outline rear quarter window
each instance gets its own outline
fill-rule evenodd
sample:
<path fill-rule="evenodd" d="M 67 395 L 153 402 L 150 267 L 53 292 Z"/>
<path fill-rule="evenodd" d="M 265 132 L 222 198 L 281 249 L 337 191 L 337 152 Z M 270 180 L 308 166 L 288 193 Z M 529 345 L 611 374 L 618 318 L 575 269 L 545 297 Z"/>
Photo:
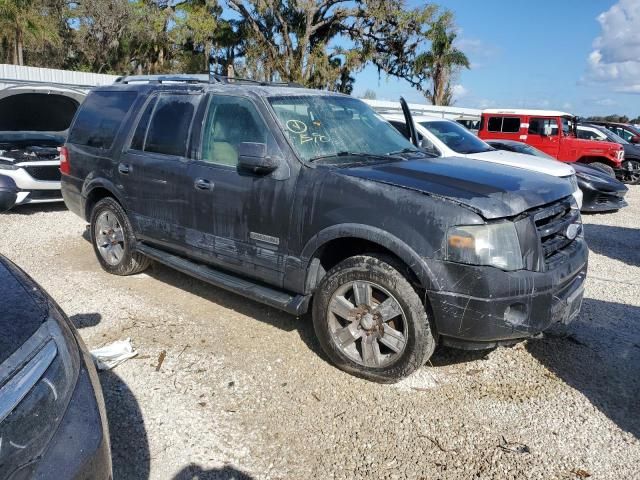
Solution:
<path fill-rule="evenodd" d="M 489 132 L 510 133 L 515 133 L 519 132 L 521 124 L 519 117 L 507 117 L 495 116 L 493 117 L 489 117 L 487 124 L 487 129 Z"/>
<path fill-rule="evenodd" d="M 136 92 L 111 91 L 100 91 L 91 93 L 83 103 L 68 138 L 70 143 L 103 149 L 110 149 L 121 124 L 136 98 Z"/>

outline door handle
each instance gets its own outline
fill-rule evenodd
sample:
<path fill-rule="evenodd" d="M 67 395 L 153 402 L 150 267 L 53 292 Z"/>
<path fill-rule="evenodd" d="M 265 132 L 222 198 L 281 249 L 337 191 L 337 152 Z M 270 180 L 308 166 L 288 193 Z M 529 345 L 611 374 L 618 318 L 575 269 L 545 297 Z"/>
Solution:
<path fill-rule="evenodd" d="M 124 175 L 128 175 L 130 173 L 131 169 L 130 165 L 121 163 L 118 166 L 118 172 Z"/>
<path fill-rule="evenodd" d="M 195 188 L 201 190 L 211 190 L 214 188 L 214 184 L 210 181 L 206 179 L 199 178 L 195 180 L 194 185 Z"/>

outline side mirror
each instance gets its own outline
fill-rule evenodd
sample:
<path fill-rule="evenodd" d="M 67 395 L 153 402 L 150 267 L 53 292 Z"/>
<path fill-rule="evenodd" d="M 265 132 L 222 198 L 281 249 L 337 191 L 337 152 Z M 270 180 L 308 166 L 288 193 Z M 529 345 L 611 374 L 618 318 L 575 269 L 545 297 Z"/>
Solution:
<path fill-rule="evenodd" d="M 630 139 L 630 143 L 636 144 L 640 144 L 640 136 L 634 136 Z"/>
<path fill-rule="evenodd" d="M 257 174 L 265 175 L 274 171 L 278 167 L 279 163 L 278 159 L 267 155 L 267 145 L 263 143 L 247 142 L 243 142 L 238 147 L 238 169 L 251 172 Z"/>

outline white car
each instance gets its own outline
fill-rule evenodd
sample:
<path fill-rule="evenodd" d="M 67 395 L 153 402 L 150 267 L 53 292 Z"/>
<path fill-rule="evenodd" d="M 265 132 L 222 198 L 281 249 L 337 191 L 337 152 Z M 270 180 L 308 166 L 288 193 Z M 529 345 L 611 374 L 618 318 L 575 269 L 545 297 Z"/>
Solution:
<path fill-rule="evenodd" d="M 422 148 L 440 157 L 464 157 L 531 170 L 567 179 L 572 185 L 574 191 L 573 195 L 580 208 L 582 207 L 583 194 L 578 187 L 574 169 L 570 165 L 554 160 L 541 158 L 510 152 L 497 150 L 492 147 L 474 135 L 463 126 L 453 121 L 443 118 L 427 116 L 413 116 L 417 135 Z M 389 122 L 399 131 L 409 139 L 409 134 L 405 122 L 405 117 L 401 114 L 389 114 L 381 113 L 382 117 Z"/>
<path fill-rule="evenodd" d="M 30 203 L 61 202 L 59 159 L 57 148 L 64 143 L 67 131 L 76 112 L 86 95 L 86 91 L 73 88 L 50 85 L 32 84 L 10 87 L 0 90 L 0 211 L 8 210 L 14 206 Z"/>

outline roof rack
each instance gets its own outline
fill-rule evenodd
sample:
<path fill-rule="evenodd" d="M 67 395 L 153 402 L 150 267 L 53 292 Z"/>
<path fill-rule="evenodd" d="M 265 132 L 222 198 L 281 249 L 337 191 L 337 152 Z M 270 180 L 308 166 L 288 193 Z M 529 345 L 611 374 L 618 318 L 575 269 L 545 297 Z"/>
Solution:
<path fill-rule="evenodd" d="M 170 74 L 166 75 L 133 75 L 118 77 L 114 83 L 120 83 L 125 84 L 142 82 L 153 83 L 158 83 L 158 84 L 166 82 L 171 83 L 181 82 L 188 83 L 210 83 L 209 75 L 203 74 L 197 74 L 189 75 L 185 74 L 179 75 L 173 75 Z"/>
<path fill-rule="evenodd" d="M 143 82 L 160 84 L 163 83 L 176 83 L 180 82 L 187 83 L 232 84 L 253 84 L 261 86 L 282 86 L 298 88 L 304 87 L 298 83 L 292 82 L 269 82 L 244 78 L 225 76 L 211 73 L 209 74 L 180 74 L 150 75 L 134 75 L 118 77 L 114 82 L 124 84 Z"/>

